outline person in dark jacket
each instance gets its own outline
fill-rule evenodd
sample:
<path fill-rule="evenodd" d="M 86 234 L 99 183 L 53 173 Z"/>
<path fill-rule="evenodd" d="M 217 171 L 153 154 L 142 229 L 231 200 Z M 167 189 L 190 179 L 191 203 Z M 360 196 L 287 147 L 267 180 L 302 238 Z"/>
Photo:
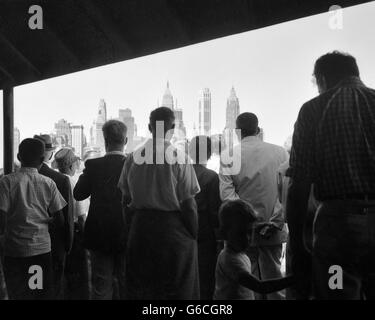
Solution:
<path fill-rule="evenodd" d="M 211 139 L 206 136 L 195 136 L 192 140 L 189 146 L 189 154 L 193 162 L 194 169 L 200 186 L 201 190 L 195 197 L 198 209 L 198 219 L 199 223 L 198 240 L 198 255 L 199 271 L 200 293 L 200 298 L 206 300 L 212 299 L 215 287 L 215 271 L 217 256 L 217 246 L 215 233 L 215 229 L 219 227 L 218 218 L 218 213 L 221 202 L 220 198 L 219 183 L 219 178 L 217 173 L 211 170 L 206 167 L 207 163 L 211 156 Z"/>
<path fill-rule="evenodd" d="M 116 120 L 108 120 L 102 128 L 105 142 L 106 156 L 85 161 L 85 168 L 74 189 L 74 197 L 78 202 L 91 197 L 89 210 L 84 229 L 84 245 L 90 252 L 92 272 L 92 298 L 95 300 L 108 300 L 113 298 L 113 285 L 114 281 L 118 281 L 119 293 L 119 298 L 124 299 L 125 265 L 125 222 L 122 211 L 121 198 L 121 193 L 117 186 L 125 159 L 123 151 L 127 140 L 126 136 L 127 128 L 123 122 Z"/>
<path fill-rule="evenodd" d="M 34 138 L 44 142 L 45 148 L 44 161 L 39 170 L 39 173 L 53 180 L 55 183 L 59 192 L 60 192 L 67 204 L 63 210 L 64 220 L 64 230 L 59 231 L 59 230 L 50 231 L 51 241 L 52 266 L 53 270 L 53 299 L 63 299 L 64 295 L 63 291 L 65 262 L 67 253 L 71 250 L 74 234 L 74 220 L 72 206 L 72 191 L 70 182 L 68 177 L 50 168 L 48 163 L 52 158 L 55 148 L 52 144 L 52 140 L 50 136 L 46 134 L 34 135 Z"/>

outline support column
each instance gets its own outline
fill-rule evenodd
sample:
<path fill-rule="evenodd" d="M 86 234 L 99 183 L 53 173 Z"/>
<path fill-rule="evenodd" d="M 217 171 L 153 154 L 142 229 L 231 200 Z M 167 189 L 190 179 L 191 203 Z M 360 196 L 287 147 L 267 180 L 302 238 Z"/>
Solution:
<path fill-rule="evenodd" d="M 3 137 L 4 141 L 3 148 L 3 152 L 4 174 L 8 174 L 13 172 L 14 156 L 14 102 L 13 87 L 7 87 L 3 89 L 3 125 L 4 123 L 3 130 Z"/>

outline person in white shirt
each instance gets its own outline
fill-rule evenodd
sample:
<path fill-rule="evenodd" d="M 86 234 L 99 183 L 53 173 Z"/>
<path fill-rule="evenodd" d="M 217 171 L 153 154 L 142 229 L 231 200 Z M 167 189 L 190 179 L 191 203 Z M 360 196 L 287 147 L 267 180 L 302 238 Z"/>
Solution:
<path fill-rule="evenodd" d="M 253 234 L 247 253 L 251 261 L 253 274 L 261 280 L 281 277 L 281 269 L 282 243 L 286 241 L 287 235 L 282 207 L 278 198 L 277 173 L 281 164 L 287 160 L 287 152 L 281 147 L 261 141 L 258 135 L 260 131 L 256 115 L 252 113 L 241 113 L 236 120 L 240 144 L 233 147 L 233 155 L 230 160 L 228 151 L 221 154 L 220 181 L 220 192 L 222 201 L 241 199 L 246 201 L 252 205 L 259 219 L 267 224 L 257 232 Z M 277 292 L 263 297 L 256 294 L 256 299 L 282 299 L 283 295 Z M 232 161 L 234 165 L 227 165 Z"/>
<path fill-rule="evenodd" d="M 72 191 L 72 197 L 71 195 L 74 220 L 74 235 L 72 248 L 67 256 L 65 270 L 66 289 L 64 293 L 65 299 L 72 300 L 85 300 L 89 299 L 89 286 L 88 263 L 88 254 L 83 245 L 83 235 L 84 225 L 86 218 L 87 211 L 85 207 L 84 201 L 78 201 L 74 199 Z M 73 191 L 78 179 L 76 175 L 80 165 L 80 158 L 76 156 L 71 148 L 62 148 L 55 154 L 55 158 L 51 166 L 58 169 L 60 173 L 61 173 L 68 177 L 71 185 L 71 189 Z"/>
<path fill-rule="evenodd" d="M 197 246 L 198 224 L 197 207 L 194 197 L 200 190 L 197 178 L 192 165 L 187 162 L 187 155 L 171 145 L 170 140 L 174 127 L 175 119 L 173 111 L 165 107 L 160 107 L 151 112 L 149 128 L 154 138 L 149 140 L 141 147 L 133 152 L 126 160 L 119 182 L 119 187 L 122 191 L 127 223 L 129 229 L 127 247 L 127 286 L 129 299 L 150 300 L 182 300 L 199 299 L 199 284 Z M 161 123 L 161 131 L 157 130 Z"/>

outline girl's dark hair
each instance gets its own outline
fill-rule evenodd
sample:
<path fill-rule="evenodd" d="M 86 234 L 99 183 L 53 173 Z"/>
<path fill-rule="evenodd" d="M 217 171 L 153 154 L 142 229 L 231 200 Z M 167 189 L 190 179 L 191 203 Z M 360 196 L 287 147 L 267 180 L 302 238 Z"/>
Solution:
<path fill-rule="evenodd" d="M 254 210 L 250 204 L 245 201 L 241 200 L 230 200 L 232 201 L 227 201 L 222 204 L 219 211 L 220 233 L 224 240 L 226 240 L 228 232 L 234 227 L 245 226 L 253 223 L 258 221 L 257 217 Z"/>

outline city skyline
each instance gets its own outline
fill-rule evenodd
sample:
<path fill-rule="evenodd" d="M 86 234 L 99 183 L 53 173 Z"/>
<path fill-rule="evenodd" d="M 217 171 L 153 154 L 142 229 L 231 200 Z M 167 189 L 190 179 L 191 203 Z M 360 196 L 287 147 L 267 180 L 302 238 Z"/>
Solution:
<path fill-rule="evenodd" d="M 130 107 L 136 120 L 139 136 L 148 136 L 147 122 L 150 111 L 155 108 L 167 81 L 172 86 L 174 96 L 178 98 L 178 107 L 182 107 L 184 124 L 190 136 L 194 128 L 194 123 L 198 125 L 198 110 L 199 92 L 204 88 L 209 88 L 211 93 L 212 134 L 220 132 L 226 123 L 226 100 L 232 84 L 240 101 L 241 112 L 254 112 L 259 117 L 259 125 L 264 129 L 267 142 L 283 145 L 288 136 L 292 135 L 294 122 L 303 103 L 317 95 L 317 88 L 310 82 L 314 62 L 320 55 L 336 49 L 353 54 L 357 59 L 362 79 L 367 86 L 375 87 L 375 71 L 372 58 L 375 54 L 375 45 L 373 41 L 373 17 L 375 13 L 375 3 L 368 3 L 343 10 L 343 30 L 331 30 L 328 23 L 329 13 L 322 14 L 218 39 L 160 53 L 26 85 L 15 88 L 15 126 L 21 130 L 21 139 L 32 136 L 40 131 L 49 132 L 58 119 L 65 119 L 84 126 L 87 137 L 95 115 L 98 101 L 102 98 L 106 99 L 108 118 L 116 118 L 118 110 L 124 106 Z M 2 129 L 0 137 L 2 141 Z"/>

